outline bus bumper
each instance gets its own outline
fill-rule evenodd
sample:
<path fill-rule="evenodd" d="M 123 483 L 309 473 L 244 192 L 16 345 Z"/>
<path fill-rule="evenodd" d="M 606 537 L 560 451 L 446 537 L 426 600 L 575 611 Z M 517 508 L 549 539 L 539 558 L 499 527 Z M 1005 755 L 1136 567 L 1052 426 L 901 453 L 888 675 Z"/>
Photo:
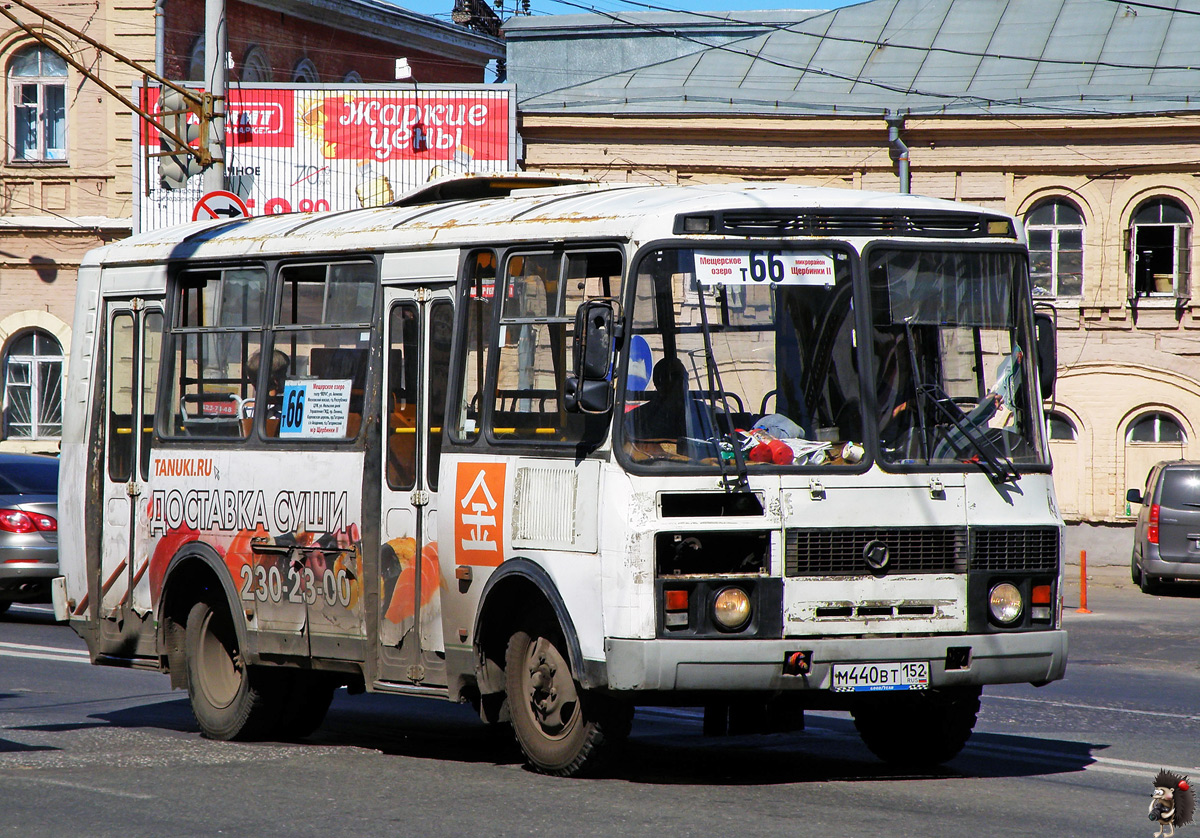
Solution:
<path fill-rule="evenodd" d="M 1063 678 L 1066 669 L 1067 635 L 1064 629 L 1006 634 L 907 637 L 758 640 L 646 640 L 607 638 L 606 685 L 611 690 L 761 690 L 765 691 L 828 690 L 831 685 L 831 666 L 841 664 L 929 661 L 931 687 L 942 687 L 1027 682 L 1039 685 Z M 811 653 L 811 666 L 807 675 L 784 674 L 784 661 L 798 651 Z"/>

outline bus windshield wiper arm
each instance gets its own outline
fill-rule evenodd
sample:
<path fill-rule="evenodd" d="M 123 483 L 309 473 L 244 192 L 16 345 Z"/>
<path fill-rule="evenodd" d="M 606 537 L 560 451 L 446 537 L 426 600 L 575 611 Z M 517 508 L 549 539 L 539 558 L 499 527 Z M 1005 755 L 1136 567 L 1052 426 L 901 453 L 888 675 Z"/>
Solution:
<path fill-rule="evenodd" d="M 979 428 L 973 424 L 946 393 L 933 385 L 919 385 L 917 389 L 919 394 L 923 395 L 933 407 L 935 412 L 945 419 L 962 438 L 969 442 L 974 454 L 968 461 L 977 463 L 995 485 L 1014 482 L 1021 476 L 1011 458 L 996 453 L 991 443 L 981 436 Z M 966 452 L 966 447 L 948 433 L 944 441 L 960 456 Z"/>
<path fill-rule="evenodd" d="M 697 287 L 702 330 L 704 341 L 704 354 L 709 383 L 707 401 L 713 413 L 714 431 L 718 438 L 716 456 L 722 475 L 722 484 L 728 493 L 749 491 L 748 470 L 733 424 L 733 417 L 712 350 L 711 331 L 707 315 L 704 285 L 698 282 Z M 716 403 L 717 394 L 720 394 L 725 420 L 728 425 L 729 443 L 732 449 L 735 471 L 733 475 L 729 475 L 721 444 L 725 440 L 726 433 L 720 426 L 720 417 Z"/>

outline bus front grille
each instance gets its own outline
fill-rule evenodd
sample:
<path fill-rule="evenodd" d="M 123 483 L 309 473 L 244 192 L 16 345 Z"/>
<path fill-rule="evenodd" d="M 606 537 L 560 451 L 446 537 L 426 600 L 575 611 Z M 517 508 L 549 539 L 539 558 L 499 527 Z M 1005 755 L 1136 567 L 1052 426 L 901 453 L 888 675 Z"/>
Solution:
<path fill-rule="evenodd" d="M 971 557 L 970 566 L 972 570 L 995 571 L 1057 572 L 1059 557 L 1059 529 L 1052 527 L 1018 528 L 996 527 L 976 527 L 971 530 Z"/>
<path fill-rule="evenodd" d="M 787 529 L 785 545 L 785 572 L 787 576 L 841 577 L 869 575 L 874 572 L 889 574 L 933 574 L 966 572 L 968 554 L 967 528 L 924 528 L 839 528 Z M 886 547 L 886 563 L 874 570 L 868 562 L 869 553 L 877 566 L 881 554 L 880 545 Z"/>

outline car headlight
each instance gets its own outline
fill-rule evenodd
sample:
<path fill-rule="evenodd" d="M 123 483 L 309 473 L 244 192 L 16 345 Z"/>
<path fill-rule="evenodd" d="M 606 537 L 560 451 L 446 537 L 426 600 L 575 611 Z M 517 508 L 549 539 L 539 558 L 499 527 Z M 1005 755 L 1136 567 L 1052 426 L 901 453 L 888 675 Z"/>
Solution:
<path fill-rule="evenodd" d="M 1015 585 L 1007 582 L 996 584 L 992 589 L 989 596 L 989 608 L 992 618 L 1000 624 L 1007 625 L 1014 623 L 1022 614 L 1024 605 L 1020 591 Z"/>
<path fill-rule="evenodd" d="M 749 621 L 751 614 L 751 602 L 745 591 L 737 587 L 727 587 L 718 592 L 714 600 L 713 609 L 713 616 L 718 625 L 727 630 L 736 630 L 742 628 Z"/>

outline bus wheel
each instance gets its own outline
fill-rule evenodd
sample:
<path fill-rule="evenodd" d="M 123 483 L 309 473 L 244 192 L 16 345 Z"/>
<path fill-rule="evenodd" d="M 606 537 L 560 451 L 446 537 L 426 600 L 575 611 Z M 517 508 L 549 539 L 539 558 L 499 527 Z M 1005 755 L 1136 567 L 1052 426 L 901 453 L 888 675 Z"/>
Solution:
<path fill-rule="evenodd" d="M 185 648 L 188 677 L 188 690 L 193 713 L 205 737 L 220 740 L 257 738 L 266 734 L 278 708 L 268 699 L 267 678 L 244 663 L 237 645 L 236 635 L 231 618 L 225 608 L 213 608 L 208 602 L 198 602 L 189 612 L 185 632 Z"/>
<path fill-rule="evenodd" d="M 516 631 L 509 640 L 506 656 L 506 687 L 509 709 L 516 738 L 531 766 L 542 773 L 558 776 L 574 776 L 594 767 L 604 746 L 627 735 L 632 714 L 627 709 L 613 705 L 605 697 L 584 691 L 574 680 L 560 641 L 545 630 Z"/>
<path fill-rule="evenodd" d="M 928 769 L 945 763 L 958 754 L 965 745 L 975 725 L 980 705 L 981 687 L 960 687 L 932 690 L 914 695 L 867 701 L 852 710 L 855 725 L 865 745 L 880 759 L 894 766 L 912 769 Z"/>

